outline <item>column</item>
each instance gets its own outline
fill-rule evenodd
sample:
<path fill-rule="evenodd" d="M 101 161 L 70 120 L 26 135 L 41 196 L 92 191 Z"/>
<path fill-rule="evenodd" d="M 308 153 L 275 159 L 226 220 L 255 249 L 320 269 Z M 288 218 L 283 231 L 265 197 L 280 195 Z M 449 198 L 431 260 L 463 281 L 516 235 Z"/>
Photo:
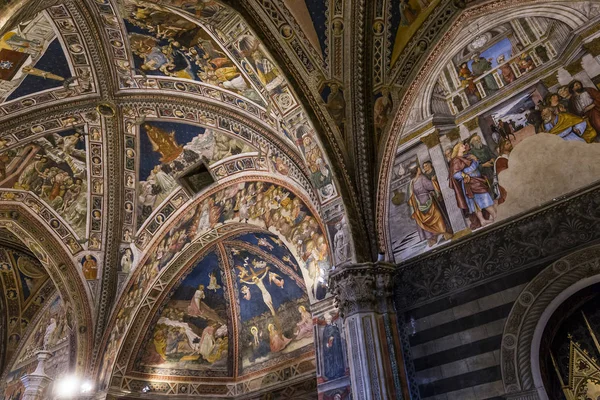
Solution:
<path fill-rule="evenodd" d="M 21 380 L 25 388 L 25 391 L 22 400 L 43 400 L 49 398 L 44 392 L 52 380 L 51 378 L 46 375 L 44 370 L 46 361 L 52 356 L 52 353 L 44 350 L 37 352 L 38 364 L 36 369 L 33 373 L 22 376 Z"/>
<path fill-rule="evenodd" d="M 401 392 L 407 387 L 400 349 L 400 341 L 395 313 L 392 302 L 392 276 L 395 266 L 382 262 L 377 262 L 342 266 L 335 269 L 330 273 L 329 279 L 330 289 L 335 297 L 335 303 L 343 320 L 343 326 L 347 344 L 347 350 L 353 398 L 357 400 L 388 400 L 410 398 Z"/>
<path fill-rule="evenodd" d="M 449 170 L 441 145 L 438 131 L 436 130 L 431 134 L 420 139 L 427 146 L 431 162 L 436 173 L 448 217 L 454 234 L 455 239 L 471 232 L 471 230 L 467 227 L 462 210 L 458 207 L 454 191 L 446 182 L 448 181 L 444 178 L 449 176 Z"/>

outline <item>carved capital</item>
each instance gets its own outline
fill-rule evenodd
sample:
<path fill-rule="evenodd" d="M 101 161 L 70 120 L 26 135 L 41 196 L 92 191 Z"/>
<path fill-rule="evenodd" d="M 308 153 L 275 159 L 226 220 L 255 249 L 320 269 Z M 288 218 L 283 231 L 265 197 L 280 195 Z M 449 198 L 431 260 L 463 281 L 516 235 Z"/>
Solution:
<path fill-rule="evenodd" d="M 460 139 L 460 129 L 458 128 L 454 128 L 446 132 L 446 135 L 451 142 L 452 140 L 452 142 L 457 140 Z"/>
<path fill-rule="evenodd" d="M 436 129 L 435 131 L 428 135 L 421 137 L 420 140 L 426 145 L 428 149 L 430 149 L 435 146 L 440 144 L 440 140 L 439 133 Z"/>
<path fill-rule="evenodd" d="M 339 309 L 342 317 L 346 317 L 359 312 L 388 312 L 393 290 L 392 278 L 394 271 L 394 266 L 391 264 L 376 262 L 377 263 L 352 264 L 340 267 L 333 270 L 329 276 L 329 284 L 330 290 L 334 295 L 336 307 Z"/>
<path fill-rule="evenodd" d="M 476 130 L 479 126 L 479 122 L 477 117 L 476 117 L 464 123 L 465 127 L 470 131 Z"/>

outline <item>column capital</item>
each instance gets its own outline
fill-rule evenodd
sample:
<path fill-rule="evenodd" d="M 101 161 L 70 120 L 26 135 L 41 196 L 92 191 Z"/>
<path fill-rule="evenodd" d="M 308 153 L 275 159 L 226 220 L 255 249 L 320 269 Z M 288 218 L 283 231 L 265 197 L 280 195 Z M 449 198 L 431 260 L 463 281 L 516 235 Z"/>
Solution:
<path fill-rule="evenodd" d="M 23 395 L 23 400 L 40 400 L 43 398 L 45 390 L 52 381 L 52 379 L 45 374 L 45 363 L 52 355 L 52 353 L 44 350 L 41 350 L 36 353 L 38 361 L 36 369 L 33 373 L 22 376 L 21 380 L 25 388 L 25 391 Z"/>
<path fill-rule="evenodd" d="M 335 304 L 340 311 L 341 317 L 347 317 L 360 312 L 387 312 L 390 306 L 393 290 L 392 277 L 395 271 L 395 265 L 382 262 L 375 262 L 373 263 L 347 264 L 336 268 L 329 273 L 329 283 L 330 291 L 334 294 Z"/>

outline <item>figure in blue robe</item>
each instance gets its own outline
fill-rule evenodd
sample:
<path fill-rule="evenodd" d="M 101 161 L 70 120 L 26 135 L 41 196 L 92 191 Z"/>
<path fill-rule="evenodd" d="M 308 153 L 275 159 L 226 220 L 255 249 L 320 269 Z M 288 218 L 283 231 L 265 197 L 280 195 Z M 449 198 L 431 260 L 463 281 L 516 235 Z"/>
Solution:
<path fill-rule="evenodd" d="M 332 380 L 344 376 L 345 372 L 345 368 L 343 355 L 343 351 L 339 329 L 337 326 L 331 323 L 331 317 L 326 316 L 327 324 L 323 331 L 323 357 L 324 367 L 323 374 L 328 380 Z"/>

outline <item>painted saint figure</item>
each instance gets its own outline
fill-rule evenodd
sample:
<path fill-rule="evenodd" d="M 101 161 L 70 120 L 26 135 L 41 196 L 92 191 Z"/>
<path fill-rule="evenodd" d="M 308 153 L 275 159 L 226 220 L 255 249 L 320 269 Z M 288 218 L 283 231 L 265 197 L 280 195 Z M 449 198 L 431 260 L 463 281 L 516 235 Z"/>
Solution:
<path fill-rule="evenodd" d="M 297 328 L 295 340 L 299 340 L 305 338 L 312 337 L 313 330 L 312 317 L 311 313 L 307 311 L 304 306 L 299 306 L 298 310 L 301 316 L 301 320 L 296 324 Z"/>
<path fill-rule="evenodd" d="M 567 112 L 556 114 L 551 107 L 548 107 L 543 108 L 541 113 L 543 121 L 543 128 L 545 132 L 556 135 L 568 141 L 580 141 L 590 143 L 596 138 L 597 133 L 588 121 Z"/>
<path fill-rule="evenodd" d="M 250 274 L 248 272 L 244 267 L 237 266 L 238 270 L 240 271 L 238 275 L 241 282 L 247 284 L 256 285 L 260 291 L 262 295 L 263 300 L 265 304 L 270 311 L 273 316 L 276 317 L 276 312 L 273 303 L 271 295 L 265 286 L 263 282 L 264 278 L 268 275 L 269 269 L 265 262 L 256 262 L 255 260 L 254 264 L 265 268 L 255 271 L 251 268 L 249 268 Z"/>
<path fill-rule="evenodd" d="M 450 187 L 454 190 L 458 206 L 470 214 L 475 214 L 483 227 L 494 222 L 496 214 L 496 207 L 489 191 L 491 183 L 483 176 L 479 170 L 479 162 L 475 156 L 465 154 L 466 147 L 461 141 L 454 146 L 450 163 L 450 169 L 449 173 Z M 483 210 L 486 210 L 490 214 L 490 219 L 484 219 Z"/>
<path fill-rule="evenodd" d="M 589 120 L 589 124 L 598 132 L 600 129 L 600 91 L 594 88 L 583 87 L 582 83 L 577 80 L 571 82 L 569 86 L 570 95 L 570 109 L 575 110 L 580 117 L 585 117 Z"/>
<path fill-rule="evenodd" d="M 277 330 L 274 324 L 268 324 L 268 328 L 270 340 L 270 347 L 272 353 L 276 353 L 281 351 L 293 340 L 288 338 L 287 338 L 281 333 Z"/>
<path fill-rule="evenodd" d="M 205 298 L 204 285 L 199 285 L 197 290 L 195 291 L 194 295 L 189 304 L 187 310 L 190 316 L 203 318 L 209 320 L 215 321 L 220 323 L 224 323 L 214 310 L 209 307 L 203 301 Z"/>
<path fill-rule="evenodd" d="M 441 194 L 432 181 L 423 174 L 417 165 L 411 171 L 412 178 L 408 187 L 408 191 L 407 196 L 413 219 L 417 225 L 421 239 L 426 239 L 429 246 L 435 245 L 442 234 L 445 239 L 450 239 L 451 234 L 444 220 L 439 201 Z"/>
<path fill-rule="evenodd" d="M 340 331 L 337 325 L 333 324 L 333 319 L 330 313 L 326 313 L 324 316 L 326 324 L 322 334 L 323 356 L 324 367 L 323 374 L 329 381 L 343 376 L 345 371 Z"/>
<path fill-rule="evenodd" d="M 483 57 L 481 57 L 479 53 L 475 53 L 472 57 L 472 62 L 471 67 L 473 74 L 477 77 L 484 75 L 492 69 L 492 59 L 486 59 Z M 498 86 L 494 78 L 493 74 L 488 74 L 483 77 L 482 81 L 487 93 L 492 92 L 498 90 Z"/>
<path fill-rule="evenodd" d="M 97 278 L 97 263 L 94 257 L 93 256 L 88 254 L 85 257 L 82 264 L 82 270 L 85 278 L 89 280 L 92 280 Z"/>

